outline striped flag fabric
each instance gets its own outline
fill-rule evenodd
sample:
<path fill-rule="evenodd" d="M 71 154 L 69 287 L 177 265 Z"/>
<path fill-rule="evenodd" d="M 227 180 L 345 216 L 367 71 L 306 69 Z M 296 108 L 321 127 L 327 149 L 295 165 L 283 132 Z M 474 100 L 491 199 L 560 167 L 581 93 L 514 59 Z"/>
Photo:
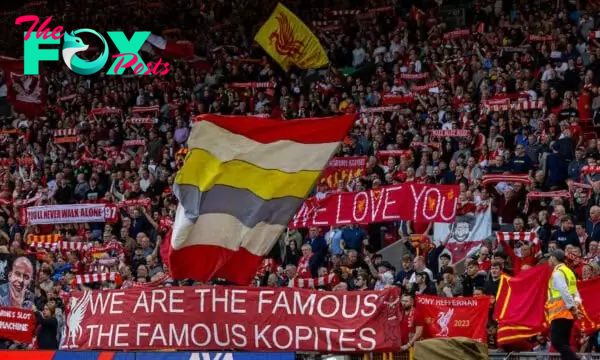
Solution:
<path fill-rule="evenodd" d="M 347 115 L 332 117 L 283 121 L 249 116 L 223 116 L 211 114 L 197 116 L 188 141 L 189 150 L 183 165 L 177 174 L 173 190 L 179 201 L 171 239 L 171 249 L 169 257 L 170 273 L 175 280 L 188 278 L 200 281 L 207 281 L 218 278 L 242 285 L 249 285 L 262 259 L 270 250 L 297 210 L 314 186 L 321 172 L 353 123 L 356 115 Z"/>

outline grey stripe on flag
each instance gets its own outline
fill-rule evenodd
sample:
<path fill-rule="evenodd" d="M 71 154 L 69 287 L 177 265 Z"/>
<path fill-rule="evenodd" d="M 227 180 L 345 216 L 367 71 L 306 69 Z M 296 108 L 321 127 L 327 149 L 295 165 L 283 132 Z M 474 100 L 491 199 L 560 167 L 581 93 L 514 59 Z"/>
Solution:
<path fill-rule="evenodd" d="M 201 192 L 196 186 L 184 184 L 174 184 L 173 191 L 185 211 L 185 216 L 194 223 L 200 215 L 212 213 L 229 214 L 236 218 L 248 228 L 253 228 L 257 223 L 262 222 L 287 226 L 290 219 L 301 205 L 304 200 L 296 197 L 285 197 L 268 200 L 264 200 L 248 190 L 235 188 L 224 185 L 217 185 L 205 192 Z"/>

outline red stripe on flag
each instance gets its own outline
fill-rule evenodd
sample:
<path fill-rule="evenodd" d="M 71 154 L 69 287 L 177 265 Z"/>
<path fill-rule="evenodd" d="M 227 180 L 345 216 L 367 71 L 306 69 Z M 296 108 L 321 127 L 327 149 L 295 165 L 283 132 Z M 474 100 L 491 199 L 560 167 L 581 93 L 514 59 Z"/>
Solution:
<path fill-rule="evenodd" d="M 300 143 L 309 144 L 317 144 L 335 142 L 340 141 L 354 123 L 356 115 L 352 114 L 333 117 L 319 118 L 312 118 L 297 120 L 288 120 L 284 121 L 278 120 L 268 119 L 252 116 L 225 116 L 210 114 L 204 114 L 196 117 L 195 121 L 209 121 L 220 127 L 258 142 L 263 143 L 270 143 L 282 140 L 288 140 Z"/>
<path fill-rule="evenodd" d="M 226 279 L 231 282 L 241 285 L 246 285 L 250 284 L 256 273 L 245 271 L 240 271 L 239 264 L 243 264 L 244 269 L 249 268 L 257 268 L 262 261 L 262 257 L 251 253 L 241 247 L 236 251 L 219 246 L 211 245 L 192 245 L 176 250 L 172 248 L 169 260 L 171 264 L 177 264 L 177 266 L 171 266 L 170 271 L 171 276 L 176 279 L 186 278 L 199 279 Z M 198 266 L 197 259 L 203 259 L 203 266 Z"/>

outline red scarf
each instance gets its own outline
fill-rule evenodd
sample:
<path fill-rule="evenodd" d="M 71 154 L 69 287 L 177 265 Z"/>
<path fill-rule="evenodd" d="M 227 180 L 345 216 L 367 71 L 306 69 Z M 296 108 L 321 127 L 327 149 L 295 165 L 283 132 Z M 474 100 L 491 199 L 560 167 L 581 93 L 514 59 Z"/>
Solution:
<path fill-rule="evenodd" d="M 309 265 L 310 259 L 312 255 L 308 257 L 304 256 L 300 258 L 298 265 L 298 275 L 302 278 L 312 278 L 312 276 Z"/>

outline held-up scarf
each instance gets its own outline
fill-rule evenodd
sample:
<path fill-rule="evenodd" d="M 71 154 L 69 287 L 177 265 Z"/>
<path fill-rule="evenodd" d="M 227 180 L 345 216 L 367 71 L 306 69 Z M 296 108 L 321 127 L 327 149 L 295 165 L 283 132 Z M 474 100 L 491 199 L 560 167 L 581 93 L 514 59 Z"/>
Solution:
<path fill-rule="evenodd" d="M 436 88 L 440 86 L 439 82 L 433 82 L 431 83 L 418 86 L 413 86 L 411 89 L 412 92 L 426 92 L 430 90 L 431 89 Z"/>
<path fill-rule="evenodd" d="M 460 30 L 455 30 L 444 34 L 443 37 L 444 40 L 449 40 L 471 36 L 471 31 L 468 29 L 458 29 Z"/>
<path fill-rule="evenodd" d="M 130 118 L 126 121 L 128 122 L 135 125 L 151 125 L 155 123 L 156 122 L 154 118 L 150 117 L 134 117 Z"/>
<path fill-rule="evenodd" d="M 102 107 L 104 108 L 99 108 L 93 109 L 88 113 L 88 117 L 91 121 L 91 119 L 96 119 L 97 114 L 98 115 L 120 115 L 122 118 L 122 110 L 121 110 L 117 108 L 107 107 Z"/>
<path fill-rule="evenodd" d="M 519 183 L 523 184 L 527 186 L 531 185 L 531 180 L 527 174 L 521 175 L 517 175 L 495 174 L 487 174 L 483 176 L 482 184 L 485 185 L 493 184 L 502 182 L 513 183 Z"/>
<path fill-rule="evenodd" d="M 529 35 L 528 40 L 528 41 L 533 42 L 538 42 L 555 41 L 555 37 L 551 35 Z"/>
<path fill-rule="evenodd" d="M 430 135 L 434 137 L 467 137 L 471 135 L 471 134 L 470 130 L 466 129 L 450 129 L 448 130 L 430 130 Z"/>
<path fill-rule="evenodd" d="M 315 288 L 319 286 L 323 286 L 334 285 L 338 284 L 340 280 L 338 276 L 334 272 L 327 275 L 315 278 L 296 278 L 290 279 L 288 283 L 288 287 L 295 288 Z"/>
<path fill-rule="evenodd" d="M 531 243 L 536 245 L 540 242 L 535 232 L 497 232 L 496 235 L 498 241 L 504 241 L 506 242 L 511 241 L 516 242 L 521 241 Z"/>
<path fill-rule="evenodd" d="M 246 82 L 244 83 L 231 83 L 228 85 L 232 88 L 273 88 L 276 86 L 275 82 Z"/>
<path fill-rule="evenodd" d="M 403 95 L 389 94 L 385 94 L 383 97 L 382 104 L 385 105 L 407 104 L 411 104 L 415 102 L 414 96 L 410 95 L 405 96 Z"/>
<path fill-rule="evenodd" d="M 599 165 L 595 165 L 589 166 L 591 165 L 587 165 L 583 167 L 582 166 L 581 172 L 582 176 L 584 174 L 596 174 L 600 173 L 600 167 Z"/>
<path fill-rule="evenodd" d="M 80 161 L 84 163 L 87 163 L 95 165 L 103 165 L 107 167 L 109 166 L 108 162 L 104 160 L 97 159 L 83 156 L 83 157 L 80 158 Z"/>
<path fill-rule="evenodd" d="M 362 113 L 373 113 L 392 112 L 401 110 L 401 107 L 397 106 L 381 106 L 379 107 L 375 107 L 363 108 L 359 111 Z"/>
<path fill-rule="evenodd" d="M 26 243 L 29 245 L 34 243 L 41 244 L 39 243 L 48 244 L 53 244 L 58 243 L 58 242 L 63 240 L 63 236 L 60 234 L 49 234 L 39 235 L 29 234 L 27 237 Z"/>
<path fill-rule="evenodd" d="M 22 157 L 15 160 L 16 159 L 6 158 L 0 158 L 0 166 L 9 166 L 13 164 L 17 164 L 21 166 L 30 166 L 34 164 L 34 162 L 33 157 Z"/>
<path fill-rule="evenodd" d="M 154 280 L 150 282 L 145 282 L 147 283 L 133 281 L 131 284 L 131 287 L 136 288 L 152 288 L 157 287 L 161 285 L 167 280 L 169 279 L 169 276 L 165 274 L 164 273 L 161 277 Z"/>
<path fill-rule="evenodd" d="M 99 254 L 111 252 L 116 252 L 117 256 L 124 255 L 124 249 L 122 244 L 117 241 L 111 241 L 104 245 L 96 245 L 88 247 L 85 254 L 85 257 L 92 257 L 96 254 Z"/>
<path fill-rule="evenodd" d="M 89 244 L 81 242 L 61 241 L 53 242 L 33 241 L 28 245 L 32 248 L 43 249 L 55 251 L 57 250 L 62 251 L 85 251 L 89 246 Z"/>
<path fill-rule="evenodd" d="M 131 111 L 132 114 L 137 114 L 154 113 L 158 113 L 158 112 L 160 109 L 158 105 L 154 105 L 154 106 L 143 107 L 141 106 L 133 107 Z"/>
<path fill-rule="evenodd" d="M 430 76 L 429 75 L 428 73 L 403 73 L 400 75 L 400 79 L 407 80 L 421 80 L 426 79 Z"/>
<path fill-rule="evenodd" d="M 364 116 L 358 117 L 356 121 L 355 120 L 355 125 L 365 125 L 369 126 L 376 125 L 382 120 L 381 116 L 377 115 L 372 115 L 374 116 Z"/>
<path fill-rule="evenodd" d="M 529 201 L 532 199 L 553 198 L 557 197 L 562 198 L 568 198 L 572 207 L 573 203 L 573 196 L 569 191 L 565 190 L 557 191 L 541 192 L 533 191 L 528 193 L 526 198 L 526 202 L 523 210 L 527 213 L 529 205 Z"/>
<path fill-rule="evenodd" d="M 412 158 L 412 152 L 409 150 L 382 150 L 376 152 L 376 157 L 379 159 L 384 159 L 391 156 L 394 157 L 403 157 Z"/>
<path fill-rule="evenodd" d="M 139 206 L 143 207 L 148 208 L 151 206 L 151 199 L 149 198 L 145 198 L 141 199 L 136 199 L 124 200 L 117 203 L 118 208 L 123 208 L 131 206 Z"/>
<path fill-rule="evenodd" d="M 589 198 L 591 195 L 592 190 L 592 186 L 588 184 L 572 182 L 568 182 L 569 190 L 573 195 L 575 193 L 578 188 L 585 189 L 587 198 Z"/>
<path fill-rule="evenodd" d="M 121 275 L 117 272 L 108 272 L 106 273 L 89 273 L 81 275 L 76 275 L 73 281 L 73 285 L 82 285 L 100 282 L 111 281 L 115 282 L 118 286 L 122 284 L 122 280 Z"/>
<path fill-rule="evenodd" d="M 135 146 L 145 146 L 146 142 L 144 139 L 136 139 L 134 140 L 126 140 L 124 141 L 122 146 L 123 148 Z"/>
<path fill-rule="evenodd" d="M 441 143 L 437 142 L 419 142 L 413 141 L 412 143 L 411 141 L 410 147 L 416 148 L 421 147 L 430 147 L 438 149 L 442 148 L 441 147 Z"/>

